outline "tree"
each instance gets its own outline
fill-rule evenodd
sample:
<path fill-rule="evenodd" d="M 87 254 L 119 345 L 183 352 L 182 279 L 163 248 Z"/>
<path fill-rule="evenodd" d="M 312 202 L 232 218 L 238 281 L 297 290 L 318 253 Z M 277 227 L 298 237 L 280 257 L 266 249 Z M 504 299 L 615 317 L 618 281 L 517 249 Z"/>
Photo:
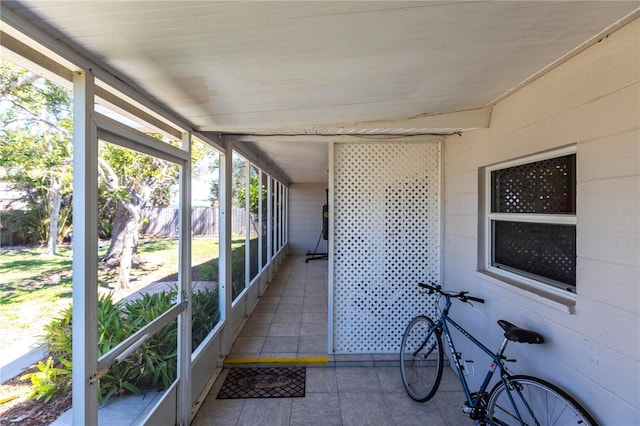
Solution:
<path fill-rule="evenodd" d="M 12 188 L 23 194 L 23 200 L 39 223 L 45 220 L 48 224 L 42 231 L 38 231 L 40 223 L 31 224 L 35 229 L 34 238 L 47 240 L 49 254 L 56 254 L 56 248 L 59 235 L 59 218 L 62 207 L 66 206 L 65 220 L 62 225 L 69 226 L 72 172 L 71 149 L 71 94 L 66 90 L 42 77 L 2 60 L 0 64 L 0 121 L 2 125 L 0 132 L 0 167 L 4 167 L 6 172 L 5 180 L 11 183 Z M 38 212 L 44 212 L 45 218 L 40 218 Z"/>
<path fill-rule="evenodd" d="M 109 144 L 101 144 L 99 158 L 99 173 L 101 180 L 101 184 L 105 185 L 109 199 L 103 201 L 112 205 L 114 219 L 110 245 L 106 253 L 101 260 L 105 265 L 112 267 L 119 267 L 117 282 L 121 288 L 128 288 L 130 272 L 135 259 L 138 243 L 142 209 L 149 204 L 158 207 L 168 206 L 171 196 L 171 189 L 178 183 L 179 171 L 178 166 L 163 160 L 113 145 Z"/>

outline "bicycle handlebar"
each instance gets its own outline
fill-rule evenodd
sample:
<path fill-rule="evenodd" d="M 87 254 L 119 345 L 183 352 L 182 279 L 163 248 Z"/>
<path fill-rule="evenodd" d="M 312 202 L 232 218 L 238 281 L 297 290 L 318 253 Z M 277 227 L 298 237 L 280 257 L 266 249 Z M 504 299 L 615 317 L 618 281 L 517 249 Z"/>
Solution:
<path fill-rule="evenodd" d="M 437 285 L 431 285 L 423 283 L 418 283 L 418 286 L 427 290 L 428 290 L 428 294 L 432 294 L 436 293 L 445 296 L 458 299 L 464 302 L 473 301 L 480 303 L 485 303 L 484 299 L 468 295 L 467 292 L 462 291 L 458 293 L 447 292 L 443 291 L 441 286 Z"/>

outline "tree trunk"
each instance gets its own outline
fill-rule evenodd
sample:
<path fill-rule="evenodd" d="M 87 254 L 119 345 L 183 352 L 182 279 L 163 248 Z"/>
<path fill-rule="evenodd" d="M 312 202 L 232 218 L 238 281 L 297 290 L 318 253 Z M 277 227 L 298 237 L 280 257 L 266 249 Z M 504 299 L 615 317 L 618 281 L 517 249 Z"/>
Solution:
<path fill-rule="evenodd" d="M 140 211 L 139 207 L 130 202 L 120 200 L 117 205 L 110 247 L 101 260 L 109 265 L 119 267 L 118 277 L 117 281 L 120 288 L 128 288 L 130 279 L 129 278 L 134 256 L 137 249 L 138 237 L 140 222 Z"/>
<path fill-rule="evenodd" d="M 58 224 L 59 216 L 62 200 L 61 186 L 57 179 L 52 177 L 52 181 L 50 190 L 51 198 L 51 205 L 49 225 L 48 250 L 48 255 L 57 255 Z"/>

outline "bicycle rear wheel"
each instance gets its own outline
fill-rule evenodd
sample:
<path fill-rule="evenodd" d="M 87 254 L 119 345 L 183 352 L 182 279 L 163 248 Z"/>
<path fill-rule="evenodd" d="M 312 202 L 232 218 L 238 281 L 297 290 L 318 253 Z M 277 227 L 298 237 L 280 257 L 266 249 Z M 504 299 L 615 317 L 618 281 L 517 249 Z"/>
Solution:
<path fill-rule="evenodd" d="M 424 316 L 418 316 L 409 323 L 403 335 L 400 352 L 400 363 L 402 380 L 406 391 L 412 399 L 421 402 L 426 401 L 433 397 L 441 381 L 443 365 L 443 353 L 440 333 L 435 331 L 432 320 Z"/>
<path fill-rule="evenodd" d="M 524 424 L 544 426 L 555 425 L 570 425 L 593 426 L 598 424 L 581 405 L 565 392 L 553 384 L 531 376 L 511 376 L 506 387 L 503 381 L 496 384 L 490 394 L 487 409 L 487 419 L 498 425 L 521 425 L 518 416 L 519 412 Z"/>

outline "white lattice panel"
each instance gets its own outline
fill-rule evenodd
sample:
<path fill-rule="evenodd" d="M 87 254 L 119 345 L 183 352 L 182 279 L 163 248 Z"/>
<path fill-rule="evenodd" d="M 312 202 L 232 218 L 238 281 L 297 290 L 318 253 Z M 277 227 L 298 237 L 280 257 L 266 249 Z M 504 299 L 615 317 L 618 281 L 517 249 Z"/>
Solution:
<path fill-rule="evenodd" d="M 417 282 L 440 282 L 440 144 L 421 142 L 384 142 L 370 143 L 335 143 L 334 148 L 334 296 L 334 348 L 337 353 L 394 353 L 398 351 L 403 330 L 410 319 L 419 313 L 433 314 L 433 303 L 427 303 L 427 297 L 418 293 Z"/>

